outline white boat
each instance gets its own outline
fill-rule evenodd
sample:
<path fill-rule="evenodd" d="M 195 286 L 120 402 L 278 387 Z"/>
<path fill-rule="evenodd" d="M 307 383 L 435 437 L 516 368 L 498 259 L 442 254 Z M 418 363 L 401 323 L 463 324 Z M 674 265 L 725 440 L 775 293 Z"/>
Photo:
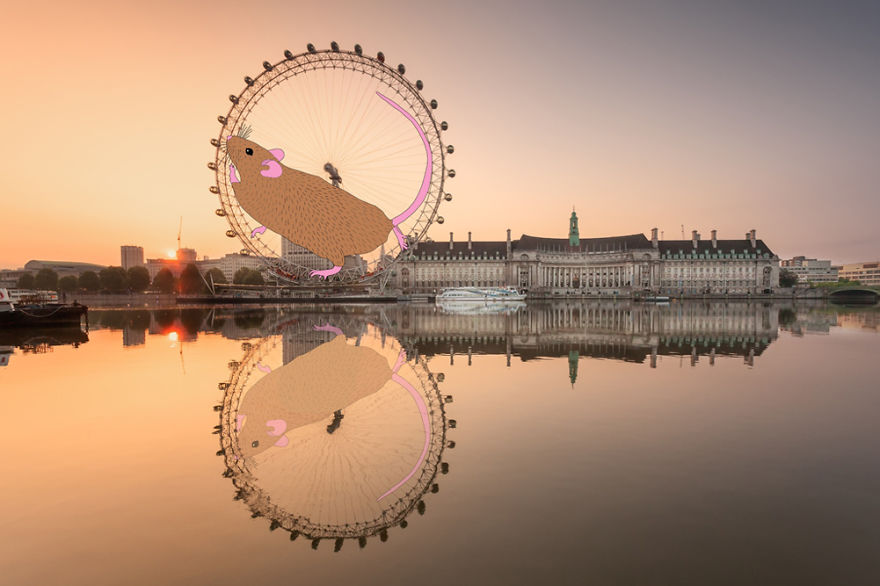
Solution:
<path fill-rule="evenodd" d="M 492 287 L 488 288 L 466 287 L 457 287 L 443 290 L 436 298 L 436 304 L 456 302 L 454 303 L 502 303 L 520 301 L 524 301 L 526 296 L 512 287 Z"/>

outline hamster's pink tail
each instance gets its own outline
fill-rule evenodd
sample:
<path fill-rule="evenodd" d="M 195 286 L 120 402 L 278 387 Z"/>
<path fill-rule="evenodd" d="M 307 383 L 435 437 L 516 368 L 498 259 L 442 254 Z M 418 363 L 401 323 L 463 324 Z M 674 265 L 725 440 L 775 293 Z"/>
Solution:
<path fill-rule="evenodd" d="M 420 136 L 425 147 L 427 158 L 427 163 L 421 187 L 415 199 L 407 209 L 396 217 L 392 219 L 392 224 L 395 228 L 411 216 L 424 203 L 429 189 L 433 164 L 433 156 L 429 142 L 423 130 L 416 119 L 409 113 L 391 99 L 378 92 L 377 95 L 401 113 L 413 124 Z"/>

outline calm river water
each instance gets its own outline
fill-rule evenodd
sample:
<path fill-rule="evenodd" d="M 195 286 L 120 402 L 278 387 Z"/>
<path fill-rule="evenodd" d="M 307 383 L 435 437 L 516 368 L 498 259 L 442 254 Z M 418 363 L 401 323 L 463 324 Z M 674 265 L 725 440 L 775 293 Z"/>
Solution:
<path fill-rule="evenodd" d="M 689 301 L 664 306 L 593 302 L 534 306 L 514 311 L 447 313 L 429 306 L 377 306 L 91 311 L 88 337 L 65 332 L 0 332 L 3 468 L 0 480 L 0 584 L 53 584 L 386 584 L 798 584 L 880 584 L 880 309 Z"/>

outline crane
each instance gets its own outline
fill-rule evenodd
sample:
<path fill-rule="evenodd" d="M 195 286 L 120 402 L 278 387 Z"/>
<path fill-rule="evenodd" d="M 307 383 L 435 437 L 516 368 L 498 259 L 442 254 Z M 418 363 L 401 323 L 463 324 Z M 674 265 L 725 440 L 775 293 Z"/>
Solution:
<path fill-rule="evenodd" d="M 178 244 L 177 254 L 178 258 L 180 253 L 181 248 L 181 244 L 182 222 L 182 216 L 180 216 L 180 219 L 179 228 L 177 240 Z"/>

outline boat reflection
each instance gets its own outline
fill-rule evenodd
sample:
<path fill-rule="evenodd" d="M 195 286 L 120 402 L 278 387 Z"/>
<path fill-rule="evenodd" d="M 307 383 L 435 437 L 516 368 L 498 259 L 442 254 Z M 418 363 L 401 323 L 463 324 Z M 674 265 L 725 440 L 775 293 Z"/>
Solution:
<path fill-rule="evenodd" d="M 429 371 L 425 360 L 409 355 L 395 338 L 363 318 L 341 314 L 299 313 L 281 318 L 266 337 L 242 343 L 242 357 L 229 363 L 231 374 L 220 386 L 223 393 L 218 430 L 226 472 L 236 488 L 235 499 L 245 502 L 254 517 L 268 518 L 270 529 L 285 529 L 293 540 L 302 534 L 316 549 L 321 540 L 331 539 L 337 552 L 347 540 L 356 540 L 362 548 L 372 536 L 386 541 L 390 527 L 406 527 L 410 513 L 425 514 L 424 494 L 438 491 L 437 476 L 449 470 L 442 461 L 447 429 L 455 424 L 446 418 L 444 403 L 451 399 L 440 395 L 436 377 Z"/>
<path fill-rule="evenodd" d="M 79 327 L 62 327 L 48 328 L 42 327 L 37 329 L 21 328 L 0 329 L 0 366 L 8 366 L 15 347 L 25 353 L 40 354 L 48 352 L 55 346 L 70 345 L 77 349 L 80 345 L 89 341 L 88 334 Z"/>

